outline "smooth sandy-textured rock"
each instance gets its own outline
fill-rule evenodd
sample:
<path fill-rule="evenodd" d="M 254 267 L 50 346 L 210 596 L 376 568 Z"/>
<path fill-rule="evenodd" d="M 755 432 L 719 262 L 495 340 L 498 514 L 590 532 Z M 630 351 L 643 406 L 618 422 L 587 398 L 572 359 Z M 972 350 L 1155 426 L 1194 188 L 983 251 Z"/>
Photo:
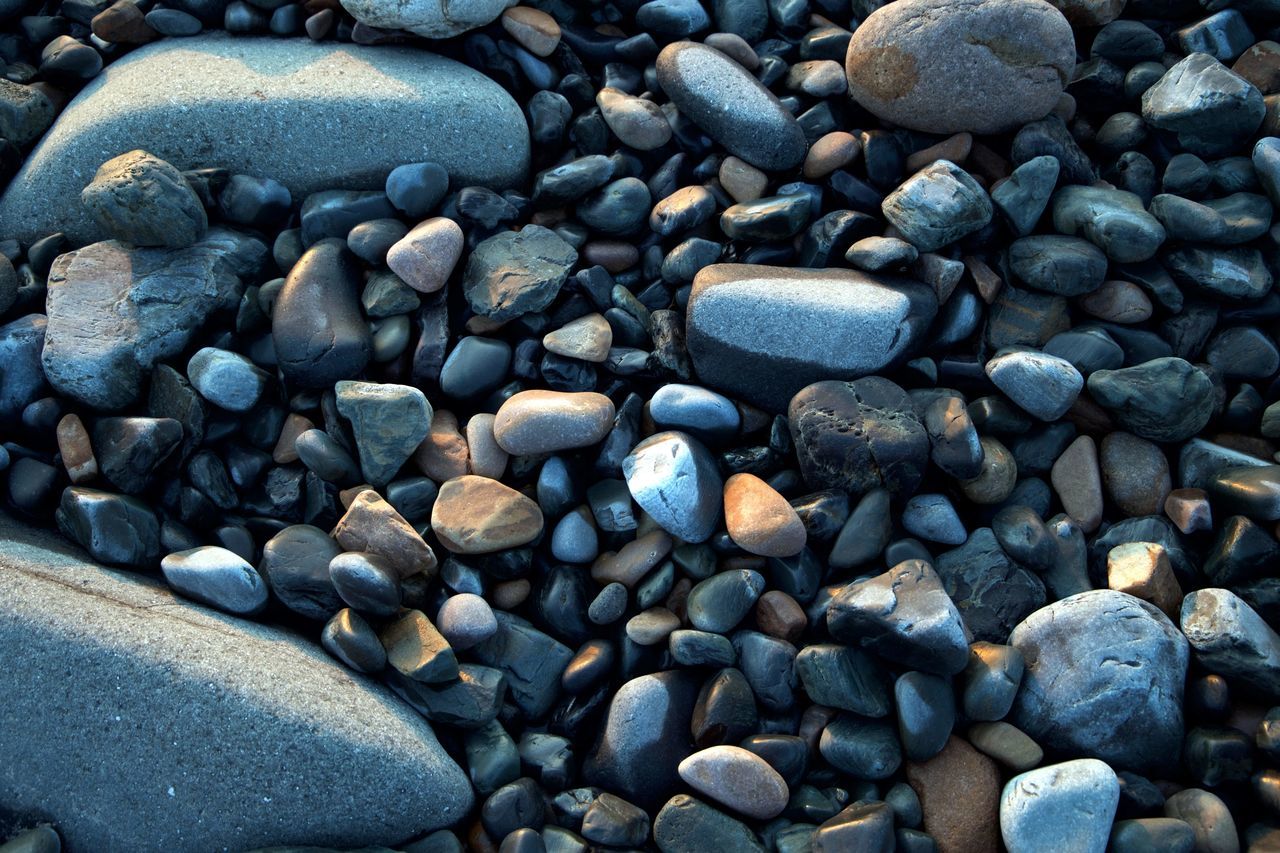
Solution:
<path fill-rule="evenodd" d="M 342 7 L 359 21 L 369 26 L 386 29 L 405 29 L 428 38 L 438 39 L 451 37 L 488 24 L 500 15 L 506 8 L 515 5 L 516 0 L 344 0 Z"/>
<path fill-rule="evenodd" d="M 144 144 L 149 152 L 181 169 L 214 166 L 279 181 L 298 199 L 319 189 L 381 189 L 391 168 L 404 163 L 435 162 L 447 169 L 456 185 L 512 186 L 523 180 L 530 160 L 527 124 L 518 106 L 504 90 L 475 70 L 418 49 L 214 35 L 160 41 L 111 64 L 80 93 L 33 152 L 0 201 L 0 232 L 27 242 L 61 229 L 77 244 L 102 238 L 78 197 L 103 161 Z"/>
<path fill-rule="evenodd" d="M 799 389 L 821 379 L 851 379 L 879 371 L 912 350 L 938 310 L 935 296 L 925 285 L 899 277 L 878 277 L 851 270 L 807 270 L 756 265 L 716 264 L 697 273 L 688 304 L 686 334 L 697 377 L 709 386 L 779 412 Z"/>
<path fill-rule="evenodd" d="M 877 9 L 857 28 L 846 56 L 846 70 L 852 99 L 879 117 L 908 128 L 941 134 L 963 131 L 990 133 L 1012 129 L 1045 116 L 1055 105 L 1075 65 L 1074 36 L 1064 16 L 1043 0 L 899 0 Z"/>
<path fill-rule="evenodd" d="M 428 724 L 389 694 L 328 658 L 315 642 L 182 601 L 154 580 L 97 567 L 55 537 L 0 519 L 0 650 L 7 662 L 0 677 L 0 755 L 0 801 L 6 805 L 0 836 L 38 819 L 54 820 L 68 851 L 176 851 L 243 850 L 282 842 L 329 847 L 392 846 L 463 818 L 473 801 L 466 777 L 439 746 Z"/>

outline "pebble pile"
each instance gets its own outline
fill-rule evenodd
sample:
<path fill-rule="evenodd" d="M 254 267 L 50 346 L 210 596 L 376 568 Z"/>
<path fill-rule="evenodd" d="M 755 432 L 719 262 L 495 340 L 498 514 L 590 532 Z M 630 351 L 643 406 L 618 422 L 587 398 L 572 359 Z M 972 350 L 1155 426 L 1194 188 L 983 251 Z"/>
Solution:
<path fill-rule="evenodd" d="M 460 184 L 437 162 L 401 163 L 379 185 L 295 194 L 270 174 L 234 174 L 215 159 L 186 172 L 145 150 L 122 151 L 84 179 L 82 210 L 109 239 L 80 246 L 63 233 L 0 241 L 0 494 L 7 512 L 56 528 L 106 566 L 159 574 L 179 596 L 235 615 L 297 627 L 351 669 L 382 681 L 429 721 L 474 788 L 477 806 L 447 830 L 386 843 L 408 852 L 576 853 L 599 849 L 770 851 L 1229 853 L 1280 850 L 1280 295 L 1273 289 L 1280 247 L 1280 6 L 1161 0 L 615 0 L 611 2 L 165 0 L 64 0 L 35 9 L 1 2 L 0 176 L 8 180 L 77 89 L 135 44 L 212 29 L 357 43 L 374 63 L 382 42 L 430 48 L 492 77 L 524 110 L 533 144 L 531 175 L 516 188 Z M 47 827 L 0 850 L 56 851 Z"/>

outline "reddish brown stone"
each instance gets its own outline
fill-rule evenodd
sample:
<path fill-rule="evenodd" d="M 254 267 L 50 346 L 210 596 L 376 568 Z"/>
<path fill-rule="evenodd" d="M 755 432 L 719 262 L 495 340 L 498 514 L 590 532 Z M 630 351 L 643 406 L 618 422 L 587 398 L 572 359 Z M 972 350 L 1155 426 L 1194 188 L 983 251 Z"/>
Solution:
<path fill-rule="evenodd" d="M 106 42 L 120 44 L 142 44 L 158 38 L 158 33 L 145 22 L 145 14 L 138 5 L 130 0 L 119 0 L 95 16 L 91 21 L 91 29 L 94 35 Z"/>
<path fill-rule="evenodd" d="M 998 809 L 1002 780 L 995 762 L 958 737 L 952 736 L 943 751 L 925 763 L 908 762 L 905 770 L 909 784 L 914 788 L 921 802 L 925 831 L 934 838 L 939 853 L 996 853 L 1000 850 Z"/>

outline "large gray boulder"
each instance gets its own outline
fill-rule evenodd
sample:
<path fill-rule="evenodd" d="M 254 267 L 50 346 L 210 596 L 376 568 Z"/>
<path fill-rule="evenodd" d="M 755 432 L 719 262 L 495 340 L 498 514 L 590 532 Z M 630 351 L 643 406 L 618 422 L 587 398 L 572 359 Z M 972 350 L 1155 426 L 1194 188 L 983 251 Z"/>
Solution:
<path fill-rule="evenodd" d="M 59 539 L 0 516 L 0 690 L 0 804 L 0 836 L 41 819 L 54 821 L 70 853 L 151 850 L 183 851 L 244 850 L 277 843 L 334 847 L 391 846 L 461 819 L 474 802 L 466 777 L 441 748 L 427 722 L 384 690 L 332 661 L 313 641 L 187 603 L 147 576 L 107 570 L 86 561 Z"/>
<path fill-rule="evenodd" d="M 919 282 L 896 276 L 875 276 L 848 269 L 797 269 L 761 265 L 715 264 L 700 271 L 694 280 L 687 311 L 687 343 L 698 376 L 706 385 L 777 412 L 784 410 L 793 395 L 808 384 L 825 379 L 852 379 L 874 373 L 914 351 L 938 308 L 933 291 Z"/>
<path fill-rule="evenodd" d="M 481 184 L 503 189 L 523 180 L 529 165 L 529 137 L 524 115 L 509 95 L 489 78 L 457 62 L 418 49 L 225 36 L 221 34 L 161 41 L 141 48 L 109 66 L 79 94 L 32 153 L 0 201 L 0 234 L 27 241 L 61 230 L 79 245 L 104 237 L 78 198 L 103 161 L 140 147 L 181 169 L 215 166 L 243 174 L 272 178 L 287 186 L 296 200 L 321 189 L 381 189 L 390 170 L 400 164 L 433 161 L 447 169 L 455 186 Z"/>

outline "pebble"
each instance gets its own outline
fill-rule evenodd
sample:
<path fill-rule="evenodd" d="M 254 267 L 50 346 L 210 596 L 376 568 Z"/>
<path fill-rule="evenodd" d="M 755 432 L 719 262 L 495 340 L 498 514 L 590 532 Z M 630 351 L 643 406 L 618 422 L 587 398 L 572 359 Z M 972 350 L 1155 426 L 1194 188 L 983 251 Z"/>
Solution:
<path fill-rule="evenodd" d="M 504 451 L 516 456 L 549 453 L 594 445 L 603 440 L 613 426 L 615 407 L 610 399 L 596 392 L 563 392 L 543 390 L 530 390 L 516 393 L 505 401 L 498 410 L 494 424 L 494 438 Z"/>
<path fill-rule="evenodd" d="M 99 467 L 93 451 L 88 432 L 79 416 L 69 413 L 59 420 L 56 430 L 56 436 L 59 453 L 71 483 L 77 485 L 92 481 L 98 475 Z"/>
<path fill-rule="evenodd" d="M 350 422 L 360 458 L 361 468 L 366 481 L 375 486 L 384 486 L 391 480 L 427 435 L 433 414 L 432 409 L 421 391 L 410 386 L 356 381 L 338 381 L 335 386 L 337 410 Z"/>
<path fill-rule="evenodd" d="M 1029 771 L 1016 776 L 1006 784 L 1000 800 L 1000 829 L 1005 844 L 1010 850 L 1045 851 L 1070 850 L 1091 853 L 1105 853 L 1120 796 L 1120 786 L 1115 774 L 1107 764 L 1096 759 L 1083 758 Z"/>
<path fill-rule="evenodd" d="M 953 505 L 945 495 L 937 494 L 914 495 L 903 508 L 902 523 L 907 532 L 926 541 L 950 545 L 958 545 L 964 542 L 968 534 Z"/>
<path fill-rule="evenodd" d="M 723 160 L 719 169 L 718 175 L 722 188 L 738 203 L 753 201 L 762 197 L 768 184 L 768 176 L 751 164 L 737 157 L 731 155 Z"/>
<path fill-rule="evenodd" d="M 1113 547 L 1107 554 L 1107 576 L 1109 588 L 1132 595 L 1153 604 L 1172 620 L 1177 618 L 1183 596 L 1181 588 L 1173 573 L 1167 552 L 1163 546 L 1156 543 L 1140 542 L 1131 542 Z"/>
<path fill-rule="evenodd" d="M 980 438 L 981 460 L 979 473 L 975 478 L 960 481 L 960 489 L 969 500 L 982 505 L 1002 504 L 1011 494 L 1016 484 L 1018 472 L 1015 459 L 1006 447 L 995 438 L 984 436 Z"/>
<path fill-rule="evenodd" d="M 457 35 L 483 26 L 495 20 L 511 4 L 511 0 L 453 0 L 448 5 L 420 0 L 410 2 L 389 4 L 378 0 L 353 0 L 352 6 L 344 9 L 359 22 L 370 27 L 389 30 L 406 30 L 429 39 L 441 39 Z"/>
<path fill-rule="evenodd" d="M 499 480 L 506 470 L 510 455 L 498 445 L 494 433 L 495 414 L 479 413 L 471 417 L 466 424 L 465 439 L 468 450 L 468 461 L 470 472 L 476 475 Z"/>
<path fill-rule="evenodd" d="M 1146 211 L 1142 199 L 1135 194 L 1120 190 L 1080 186 L 1066 186 L 1057 191 L 1053 199 L 1053 224 L 1059 232 L 1073 236 L 1079 234 L 1103 250 L 1111 260 L 1121 263 L 1134 263 L 1147 260 L 1154 256 L 1167 237 L 1164 227 L 1156 217 Z"/>
<path fill-rule="evenodd" d="M 750 613 L 765 586 L 765 578 L 757 572 L 748 569 L 724 571 L 700 582 L 690 590 L 686 605 L 688 620 L 693 627 L 701 631 L 728 635 Z"/>
<path fill-rule="evenodd" d="M 1034 156 L 1013 170 L 1007 178 L 993 186 L 990 194 L 994 206 L 1003 216 L 1019 237 L 1024 237 L 1032 232 L 1048 205 L 1060 173 L 1059 159 L 1050 155 Z"/>
<path fill-rule="evenodd" d="M 873 781 L 891 778 L 902 764 L 901 746 L 894 728 L 885 722 L 868 720 L 842 714 L 823 729 L 819 742 L 819 751 L 823 759 L 842 772 Z"/>
<path fill-rule="evenodd" d="M 628 639 L 640 646 L 652 646 L 664 643 L 672 632 L 680 627 L 680 618 L 664 607 L 655 607 L 638 613 L 627 621 L 625 630 Z"/>
<path fill-rule="evenodd" d="M 596 93 L 595 100 L 607 125 L 623 144 L 640 151 L 649 151 L 661 148 L 669 142 L 672 136 L 672 129 L 661 107 L 652 101 L 628 94 L 618 89 L 606 86 Z"/>
<path fill-rule="evenodd" d="M 1187 152 L 1204 157 L 1221 156 L 1234 150 L 1257 130 L 1265 111 L 1261 93 L 1250 83 L 1228 69 L 1216 59 L 1206 53 L 1192 53 L 1175 64 L 1141 96 L 1142 118 L 1156 128 L 1174 133 L 1180 146 Z"/>
<path fill-rule="evenodd" d="M 986 363 L 984 371 L 994 384 L 1019 407 L 1043 421 L 1057 421 L 1068 411 L 1084 386 L 1084 378 L 1070 362 L 1058 357 L 1035 351 L 1013 351 L 998 354 Z"/>
<path fill-rule="evenodd" d="M 385 619 L 396 615 L 400 609 L 403 592 L 398 574 L 385 560 L 373 554 L 354 552 L 336 554 L 329 562 L 328 571 L 331 586 L 348 606 L 364 615 Z"/>
<path fill-rule="evenodd" d="M 1280 638 L 1262 618 L 1236 594 L 1226 589 L 1208 588 L 1191 592 L 1182 600 L 1180 625 L 1200 664 L 1210 671 L 1232 679 L 1239 679 L 1251 689 L 1273 698 L 1280 696 Z"/>
<path fill-rule="evenodd" d="M 591 313 L 573 320 L 556 330 L 548 333 L 542 339 L 543 346 L 550 352 L 567 357 L 595 363 L 601 363 L 607 360 L 613 340 L 613 331 L 605 317 L 598 313 Z"/>
<path fill-rule="evenodd" d="M 908 672 L 899 677 L 894 683 L 894 702 L 897 712 L 899 733 L 906 757 L 912 761 L 925 761 L 936 755 L 945 747 L 956 721 L 956 709 L 950 680 L 941 676 L 918 672 Z"/>
<path fill-rule="evenodd" d="M 1043 759 L 1043 750 L 1029 737 L 1015 727 L 1002 721 L 977 723 L 970 727 L 969 738 L 973 745 L 981 751 L 1015 772 L 1024 772 L 1038 766 Z"/>
<path fill-rule="evenodd" d="M 785 780 L 761 757 L 743 748 L 729 745 L 718 745 L 696 752 L 679 763 L 678 770 L 681 779 L 696 791 L 725 806 L 750 818 L 767 820 L 777 816 L 787 805 L 790 794 Z"/>
<path fill-rule="evenodd" d="M 197 548 L 166 555 L 161 561 L 161 569 L 167 583 L 181 595 L 235 615 L 250 616 L 258 614 L 265 608 L 268 597 L 268 587 L 256 569 L 235 553 L 216 546 L 201 546 Z"/>
<path fill-rule="evenodd" d="M 463 291 L 470 306 L 475 313 L 495 321 L 504 321 L 546 308 L 556 297 L 578 258 L 578 252 L 551 230 L 537 225 L 527 225 L 522 230 L 503 232 L 480 242 L 471 253 L 463 273 Z"/>
<path fill-rule="evenodd" d="M 179 170 L 165 161 L 139 149 L 122 154 L 103 163 L 92 180 L 81 193 L 81 202 L 104 233 L 136 246 L 158 246 L 181 248 L 195 244 L 205 233 L 209 223 L 204 207 Z"/>
<path fill-rule="evenodd" d="M 187 373 L 192 385 L 204 399 L 228 411 L 245 412 L 253 408 L 259 401 L 270 378 L 267 373 L 240 354 L 205 346 L 193 355 L 187 365 Z"/>
<path fill-rule="evenodd" d="M 486 554 L 522 546 L 539 538 L 543 528 L 543 517 L 537 503 L 509 487 L 489 478 L 472 475 L 464 475 L 447 480 L 441 486 L 431 512 L 431 528 L 442 544 L 453 553 L 468 554 Z"/>
<path fill-rule="evenodd" d="M 686 542 L 704 542 L 710 537 L 721 518 L 723 484 L 713 458 L 704 446 L 691 436 L 675 430 L 655 434 L 637 444 L 623 461 L 623 472 L 630 495 L 663 530 Z"/>
<path fill-rule="evenodd" d="M 1212 529 L 1212 512 L 1205 490 L 1193 488 L 1182 488 L 1169 491 L 1163 505 L 1164 512 L 1183 534 L 1189 534 L 1204 530 Z"/>
<path fill-rule="evenodd" d="M 434 293 L 444 287 L 461 257 L 464 246 L 464 236 L 461 228 L 451 219 L 437 217 L 423 221 L 388 248 L 386 255 L 386 264 L 401 280 L 420 293 Z"/>
<path fill-rule="evenodd" d="M 456 680 L 460 674 L 458 663 L 451 647 L 427 617 L 418 610 L 408 610 L 381 631 L 379 637 L 386 651 L 388 665 L 407 678 L 417 682 L 433 684 Z"/>
<path fill-rule="evenodd" d="M 1240 849 L 1239 837 L 1234 820 L 1225 802 L 1213 793 L 1197 788 L 1189 788 L 1176 793 L 1166 799 L 1163 810 L 1166 817 L 1178 819 L 1190 825 L 1194 835 L 1194 849 L 1215 853 L 1237 853 Z"/>
<path fill-rule="evenodd" d="M 827 624 L 833 638 L 854 643 L 898 664 L 942 675 L 952 675 L 964 670 L 969 658 L 968 631 L 937 574 L 929 564 L 920 560 L 907 560 L 882 575 L 848 584 L 831 599 L 827 613 Z"/>
<path fill-rule="evenodd" d="M 464 651 L 491 637 L 497 630 L 497 621 L 489 604 L 481 596 L 470 593 L 460 593 L 447 598 L 437 614 L 436 625 L 451 647 L 458 651 Z"/>
<path fill-rule="evenodd" d="M 431 549 L 416 531 L 394 508 L 371 489 L 366 488 L 357 493 L 332 532 L 333 537 L 345 550 L 372 553 L 386 560 L 398 573 L 401 579 L 420 573 L 434 574 L 438 562 Z"/>
<path fill-rule="evenodd" d="M 972 720 L 989 721 L 1001 720 L 1009 713 L 1021 682 L 1025 667 L 1021 653 L 1011 646 L 978 642 L 971 645 L 971 656 L 965 671 L 965 682 L 962 700 L 962 706 L 966 717 Z"/>
<path fill-rule="evenodd" d="M 153 569 L 160 558 L 160 525 L 153 511 L 139 499 L 81 486 L 71 486 L 63 490 L 55 516 L 58 527 L 64 535 L 81 546 L 97 561 L 106 565 L 140 569 Z"/>
<path fill-rule="evenodd" d="M 551 15 L 532 7 L 517 6 L 505 10 L 500 19 L 503 29 L 529 51 L 539 57 L 551 56 L 560 42 L 561 32 L 559 25 Z"/>
<path fill-rule="evenodd" d="M 1001 776 L 995 763 L 959 737 L 952 736 L 939 754 L 926 762 L 908 762 L 905 768 L 907 780 L 919 796 L 924 828 L 934 839 L 940 853 L 963 853 L 969 851 L 998 849 L 998 808 L 1001 786 Z"/>
<path fill-rule="evenodd" d="M 449 174 L 442 166 L 430 162 L 399 164 L 388 175 L 385 186 L 385 194 L 393 206 L 412 220 L 422 220 L 432 211 L 444 196 L 448 188 Z"/>
<path fill-rule="evenodd" d="M 810 146 L 803 163 L 802 174 L 808 180 L 816 180 L 825 177 L 838 169 L 842 169 L 852 164 L 861 153 L 861 145 L 857 137 L 845 131 L 832 131 L 819 138 Z M 724 177 L 722 173 L 720 182 L 724 183 Z"/>
<path fill-rule="evenodd" d="M 732 475 L 725 483 L 723 500 L 727 530 L 736 545 L 750 553 L 771 557 L 789 557 L 799 553 L 805 547 L 806 535 L 804 526 L 796 512 L 787 501 L 763 480 L 753 474 L 741 473 Z"/>
<path fill-rule="evenodd" d="M 1214 404 L 1211 380 L 1201 369 L 1178 357 L 1162 357 L 1133 366 L 1115 370 L 1097 370 L 1088 377 L 1087 384 L 1089 393 L 1123 428 L 1139 437 L 1155 442 L 1179 442 L 1192 437 L 1204 427 L 1212 415 Z"/>
<path fill-rule="evenodd" d="M 357 295 L 359 291 L 356 260 L 343 241 L 327 239 L 313 244 L 292 267 L 276 299 L 271 315 L 274 350 L 286 382 L 312 388 L 331 387 L 337 380 L 356 378 L 372 358 L 372 336 L 360 312 Z"/>
<path fill-rule="evenodd" d="M 939 160 L 915 173 L 886 197 L 881 205 L 882 214 L 901 234 L 921 252 L 932 252 L 982 228 L 991 221 L 993 214 L 992 202 L 986 191 L 965 171 L 947 160 Z"/>
<path fill-rule="evenodd" d="M 1186 638 L 1153 606 L 1125 594 L 1109 590 L 1095 590 L 1074 595 L 1038 610 L 1012 631 L 1008 643 L 1021 652 L 1025 661 L 1025 674 L 1009 721 L 1049 750 L 1061 750 L 1102 759 L 1119 768 L 1142 772 L 1166 768 L 1177 758 L 1183 734 L 1182 691 L 1189 654 Z"/>
<path fill-rule="evenodd" d="M 1280 467 L 1273 465 L 1261 466 L 1248 466 L 1222 469 L 1208 482 L 1208 491 L 1221 511 L 1243 515 L 1259 521 L 1274 521 L 1280 518 Z"/>
<path fill-rule="evenodd" d="M 1084 435 L 1077 438 L 1067 447 L 1054 463 L 1051 474 L 1051 482 L 1067 514 L 1088 534 L 1096 530 L 1101 521 L 1104 508 L 1101 477 L 1096 444 L 1090 436 Z"/>
<path fill-rule="evenodd" d="M 657 847 L 665 853 L 697 853 L 718 845 L 746 853 L 763 853 L 766 849 L 747 825 L 686 794 L 677 794 L 665 803 L 657 813 L 654 821 L 653 836 Z"/>
<path fill-rule="evenodd" d="M 965 624 L 975 639 L 1003 644 L 1016 624 L 1046 602 L 1045 586 L 1036 575 L 1013 563 L 1002 549 L 991 529 L 984 527 L 974 530 L 962 546 L 942 554 L 936 561 L 936 569 L 946 591 L 963 614 Z"/>
<path fill-rule="evenodd" d="M 679 111 L 738 158 L 762 170 L 783 171 L 800 166 L 808 148 L 800 124 L 773 94 L 736 62 L 713 48 L 690 42 L 676 42 L 666 46 L 657 57 L 657 81 Z"/>
<path fill-rule="evenodd" d="M 339 546 L 322 530 L 311 525 L 290 525 L 270 538 L 263 547 L 258 571 L 267 582 L 273 595 L 293 612 L 313 620 L 327 620 L 343 608 L 343 603 L 330 578 L 330 563 L 340 552 Z"/>
<path fill-rule="evenodd" d="M 1021 282 L 1037 290 L 1064 296 L 1080 296 L 1094 292 L 1104 284 L 1108 262 L 1102 250 L 1083 238 L 1054 234 L 1021 237 L 1009 246 L 1009 267 Z"/>
<path fill-rule="evenodd" d="M 937 135 L 967 131 L 984 134 L 1004 132 L 1044 117 L 1055 106 L 1075 66 L 1072 30 L 1062 15 L 1045 3 L 1020 0 L 1014 3 L 955 5 L 942 0 L 902 0 L 875 10 L 858 26 L 849 45 L 845 66 L 852 98 L 876 116 L 896 125 Z"/>
<path fill-rule="evenodd" d="M 906 241 L 895 238 L 877 237 L 866 237 L 853 243 L 845 254 L 846 259 L 856 268 L 869 272 L 900 269 L 915 262 L 919 254 L 915 247 Z"/>
<path fill-rule="evenodd" d="M 1173 853 L 1191 853 L 1195 847 L 1195 833 L 1188 823 L 1177 819 L 1157 817 L 1115 821 L 1111 837 L 1111 847 L 1119 853 L 1157 853 L 1164 850 Z"/>
<path fill-rule="evenodd" d="M 110 417 L 98 420 L 93 429 L 93 445 L 102 475 L 115 487 L 126 493 L 139 495 L 151 485 L 158 468 L 167 461 L 182 440 L 183 432 L 180 423 L 170 418 Z"/>

